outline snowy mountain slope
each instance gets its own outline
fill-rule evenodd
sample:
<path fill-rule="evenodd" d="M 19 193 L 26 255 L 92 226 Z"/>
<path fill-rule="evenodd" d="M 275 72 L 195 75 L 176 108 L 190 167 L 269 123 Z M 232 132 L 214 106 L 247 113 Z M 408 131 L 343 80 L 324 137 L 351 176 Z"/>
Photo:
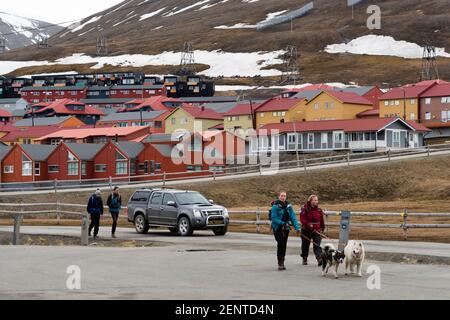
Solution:
<path fill-rule="evenodd" d="M 5 37 L 6 50 L 10 50 L 19 48 L 38 43 L 42 38 L 48 38 L 64 28 L 41 21 L 26 18 L 19 16 L 6 13 L 0 11 L 0 36 Z"/>

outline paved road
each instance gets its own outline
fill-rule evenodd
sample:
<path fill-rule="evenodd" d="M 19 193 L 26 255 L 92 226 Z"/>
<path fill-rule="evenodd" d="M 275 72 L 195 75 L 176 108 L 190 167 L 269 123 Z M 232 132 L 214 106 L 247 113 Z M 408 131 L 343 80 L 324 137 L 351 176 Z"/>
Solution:
<path fill-rule="evenodd" d="M 381 271 L 381 290 L 371 290 L 367 288 L 368 273 L 364 274 L 363 278 L 342 276 L 337 281 L 331 277 L 322 278 L 316 265 L 300 266 L 298 254 L 298 244 L 295 239 L 290 242 L 286 273 L 276 271 L 276 259 L 274 254 L 274 242 L 269 236 L 231 233 L 225 237 L 215 237 L 203 231 L 193 238 L 172 237 L 165 232 L 154 232 L 145 236 L 136 235 L 134 231 L 121 228 L 118 233 L 120 237 L 161 241 L 172 245 L 144 248 L 56 247 L 0 247 L 0 299 L 219 299 L 450 299 L 450 270 L 449 266 L 399 264 L 386 262 L 367 261 L 363 269 L 366 272 L 369 265 L 377 265 Z M 81 291 L 71 291 L 66 288 L 67 268 L 70 264 L 81 267 Z M 78 228 L 42 228 L 47 232 L 73 234 Z M 391 246 L 369 242 L 367 250 L 387 248 Z M 408 243 L 409 250 L 423 250 L 426 244 Z M 448 245 L 435 245 L 436 254 L 444 254 Z M 39 228 L 26 228 L 22 231 L 40 233 Z M 401 247 L 392 242 L 394 250 Z"/>
<path fill-rule="evenodd" d="M 150 230 L 149 234 L 145 235 L 140 235 L 135 232 L 133 228 L 118 228 L 116 233 L 120 239 L 140 240 L 159 241 L 177 244 L 189 245 L 195 247 L 200 247 L 220 249 L 225 248 L 232 248 L 238 250 L 244 250 L 250 248 L 253 250 L 268 251 L 273 250 L 274 244 L 274 240 L 272 236 L 259 234 L 241 233 L 230 233 L 223 237 L 212 237 L 212 232 L 204 231 L 196 232 L 193 237 L 184 238 L 173 236 L 167 231 L 162 229 Z M 425 242 L 386 241 L 364 240 L 367 252 L 396 253 L 433 256 L 450 258 L 450 244 Z M 80 236 L 82 230 L 78 227 L 26 227 L 21 227 L 21 233 L 76 236 Z M 290 242 L 290 249 L 293 254 L 297 253 L 300 240 L 299 238 L 292 238 Z M 110 233 L 109 227 L 105 227 L 100 230 L 100 237 L 109 237 Z M 12 231 L 13 227 L 0 226 L 0 231 Z M 336 239 L 332 242 L 337 244 Z"/>
<path fill-rule="evenodd" d="M 306 171 L 311 171 L 343 167 L 381 163 L 391 161 L 402 161 L 411 159 L 424 158 L 428 157 L 428 153 L 422 153 L 420 154 L 404 154 L 392 156 L 390 160 L 387 158 L 378 158 L 363 160 L 353 160 L 348 164 L 347 162 L 337 163 L 333 163 L 307 167 Z M 175 186 L 185 184 L 190 184 L 210 182 L 215 179 L 211 177 L 205 178 L 195 178 L 179 180 L 166 181 L 166 186 Z M 260 176 L 260 172 L 254 172 L 252 173 L 243 173 L 238 175 L 218 176 L 215 180 L 219 181 L 245 179 Z M 160 182 L 148 182 L 129 185 L 121 185 L 121 189 L 131 189 L 142 188 L 161 187 L 162 183 Z M 291 173 L 304 171 L 304 168 L 300 167 L 299 168 L 281 169 L 277 171 L 263 171 L 263 174 L 268 175 L 282 173 Z M 83 192 L 93 188 L 91 187 L 85 187 L 83 188 L 78 188 L 58 189 L 58 192 L 62 193 L 73 192 Z M 27 194 L 43 194 L 54 193 L 53 189 L 48 190 L 39 190 L 31 191 L 27 190 Z M 2 195 L 8 196 L 23 195 L 23 191 L 1 191 L 0 189 Z M 429 155 L 432 157 L 446 155 L 450 155 L 450 151 L 434 151 Z M 103 190 L 110 190 L 110 186 L 99 187 Z"/>

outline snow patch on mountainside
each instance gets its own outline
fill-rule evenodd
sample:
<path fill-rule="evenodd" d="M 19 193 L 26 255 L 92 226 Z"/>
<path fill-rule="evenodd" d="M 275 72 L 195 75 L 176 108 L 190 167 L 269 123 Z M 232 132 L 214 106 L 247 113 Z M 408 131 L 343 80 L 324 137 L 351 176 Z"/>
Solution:
<path fill-rule="evenodd" d="M 237 53 L 225 52 L 220 50 L 210 51 L 198 50 L 194 52 L 196 63 L 206 64 L 211 67 L 199 74 L 215 77 L 222 76 L 228 77 L 237 76 L 249 77 L 256 76 L 273 76 L 280 75 L 280 71 L 273 69 L 262 70 L 268 66 L 283 63 L 279 57 L 284 51 L 244 53 Z M 94 63 L 93 69 L 99 69 L 107 65 L 127 67 L 142 67 L 150 65 L 179 65 L 181 54 L 180 52 L 165 52 L 155 55 L 131 54 L 117 56 L 103 57 L 93 57 L 80 53 L 59 59 L 53 62 L 41 61 L 27 61 L 23 62 L 11 61 L 0 61 L 0 74 L 6 74 L 23 67 L 40 65 L 44 64 L 51 65 L 90 64 Z"/>
<path fill-rule="evenodd" d="M 355 39 L 346 44 L 345 43 L 328 45 L 325 49 L 325 52 L 330 53 L 345 53 L 369 55 L 375 55 L 394 56 L 409 59 L 417 59 L 422 58 L 423 54 L 424 48 L 417 44 L 404 41 L 399 41 L 390 36 L 372 35 L 367 35 Z M 436 52 L 438 56 L 450 58 L 450 53 L 445 52 L 445 48 L 436 48 Z"/>

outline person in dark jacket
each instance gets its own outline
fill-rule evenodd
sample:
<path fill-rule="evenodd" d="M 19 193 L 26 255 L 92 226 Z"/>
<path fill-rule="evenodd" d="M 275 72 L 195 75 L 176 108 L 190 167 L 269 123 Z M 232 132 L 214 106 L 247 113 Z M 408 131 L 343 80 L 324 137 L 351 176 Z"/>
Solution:
<path fill-rule="evenodd" d="M 285 264 L 286 248 L 290 230 L 291 230 L 289 221 L 290 223 L 291 221 L 298 235 L 300 235 L 300 227 L 296 218 L 296 216 L 291 204 L 287 200 L 287 193 L 283 191 L 279 193 L 278 200 L 274 202 L 271 211 L 272 222 L 271 227 L 277 242 L 277 250 L 278 266 L 278 270 L 286 270 Z"/>
<path fill-rule="evenodd" d="M 319 201 L 318 196 L 314 195 L 309 197 L 307 202 L 301 209 L 300 215 L 300 219 L 302 226 L 302 239 L 301 256 L 303 259 L 303 265 L 307 265 L 308 263 L 309 250 L 311 242 L 310 240 L 314 241 L 313 242 L 313 250 L 317 260 L 319 267 L 322 263 L 321 235 L 318 233 L 323 233 L 325 229 L 324 212 L 319 207 Z"/>
<path fill-rule="evenodd" d="M 91 222 L 89 228 L 89 236 L 91 236 L 92 229 L 94 229 L 94 238 L 98 238 L 98 234 L 100 225 L 100 218 L 102 214 L 103 216 L 103 202 L 101 197 L 101 193 L 100 189 L 97 189 L 95 193 L 89 198 L 87 208 L 87 212 L 90 214 L 91 218 Z"/>
<path fill-rule="evenodd" d="M 113 222 L 112 227 L 112 238 L 116 238 L 115 233 L 119 216 L 120 211 L 122 206 L 122 201 L 121 196 L 119 193 L 119 187 L 116 186 L 113 191 L 109 196 L 107 200 L 107 205 L 109 208 L 110 213 L 112 217 Z"/>

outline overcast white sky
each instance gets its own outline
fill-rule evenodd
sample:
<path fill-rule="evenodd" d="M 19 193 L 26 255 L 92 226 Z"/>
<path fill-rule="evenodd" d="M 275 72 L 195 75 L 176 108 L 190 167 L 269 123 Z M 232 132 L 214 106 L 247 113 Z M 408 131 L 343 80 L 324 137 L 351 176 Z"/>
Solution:
<path fill-rule="evenodd" d="M 9 1 L 5 0 L 1 0 L 0 11 L 54 23 L 73 20 L 83 18 L 113 6 L 125 0 L 78 0 L 74 1 L 56 0 L 13 0 Z"/>

